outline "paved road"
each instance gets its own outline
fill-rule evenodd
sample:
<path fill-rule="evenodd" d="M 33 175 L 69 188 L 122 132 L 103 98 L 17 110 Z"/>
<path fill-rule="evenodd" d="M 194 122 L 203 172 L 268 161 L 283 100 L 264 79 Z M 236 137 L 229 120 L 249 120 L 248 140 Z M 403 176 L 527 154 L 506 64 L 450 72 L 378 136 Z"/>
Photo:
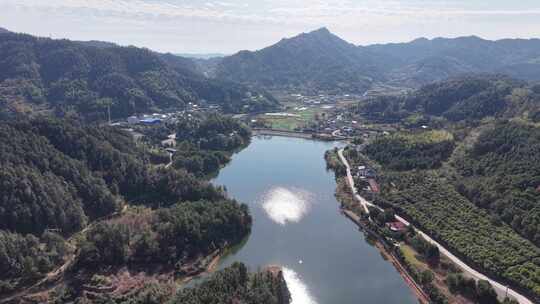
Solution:
<path fill-rule="evenodd" d="M 419 234 L 429 242 L 438 247 L 440 252 L 461 268 L 466 275 L 477 280 L 486 280 L 492 285 L 501 299 L 508 293 L 508 296 L 513 298 L 521 304 L 533 304 L 533 302 L 516 291 L 497 281 L 491 279 L 485 275 L 475 270 L 457 257 L 444 247 L 425 233 L 417 228 L 413 227 L 417 232 Z M 342 162 L 346 167 L 347 175 L 347 179 L 355 198 L 359 201 L 369 215 L 369 206 L 382 210 L 382 209 L 368 201 L 359 195 L 352 176 L 349 164 L 343 154 L 343 149 L 339 149 L 338 154 Z M 410 223 L 401 217 L 396 215 L 396 219 L 408 226 L 412 226 Z"/>
<path fill-rule="evenodd" d="M 367 215 L 368 213 L 369 215 L 369 211 L 368 207 L 373 207 L 377 208 L 382 211 L 384 210 L 375 205 L 371 203 L 364 198 L 359 195 L 353 179 L 350 166 L 343 154 L 344 149 L 340 149 L 339 151 L 338 149 L 338 154 L 341 161 L 346 167 L 347 177 L 347 181 L 355 198 L 355 199 L 359 201 L 363 207 Z"/>

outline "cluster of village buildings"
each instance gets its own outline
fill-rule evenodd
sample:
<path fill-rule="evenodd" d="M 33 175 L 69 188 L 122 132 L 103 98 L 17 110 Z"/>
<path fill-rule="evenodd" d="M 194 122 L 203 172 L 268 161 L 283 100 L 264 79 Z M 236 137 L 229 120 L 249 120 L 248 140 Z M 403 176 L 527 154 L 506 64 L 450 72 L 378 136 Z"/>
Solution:
<path fill-rule="evenodd" d="M 306 104 L 334 104 L 339 102 L 350 101 L 354 101 L 360 99 L 361 95 L 352 94 L 334 95 L 323 94 L 313 95 L 305 95 L 297 93 L 292 93 L 294 94 L 289 95 L 298 102 Z"/>
<path fill-rule="evenodd" d="M 175 111 L 162 113 L 158 113 L 135 115 L 128 117 L 126 120 L 118 121 L 112 124 L 116 126 L 135 125 L 155 125 L 167 122 L 174 122 L 180 117 L 186 116 L 190 116 L 194 113 L 199 112 L 213 112 L 220 111 L 220 107 L 217 105 L 202 106 L 191 102 L 187 104 L 185 109 L 181 111 Z"/>

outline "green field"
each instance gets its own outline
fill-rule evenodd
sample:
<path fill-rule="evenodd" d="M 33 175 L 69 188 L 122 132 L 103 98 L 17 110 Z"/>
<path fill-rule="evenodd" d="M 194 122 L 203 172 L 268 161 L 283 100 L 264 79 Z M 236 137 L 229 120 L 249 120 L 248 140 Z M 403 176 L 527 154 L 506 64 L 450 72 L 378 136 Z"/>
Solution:
<path fill-rule="evenodd" d="M 403 244 L 400 246 L 401 254 L 402 252 L 404 258 L 407 262 L 409 264 L 419 269 L 422 269 L 424 264 L 425 263 L 420 262 L 416 256 L 416 251 L 408 245 Z"/>
<path fill-rule="evenodd" d="M 289 110 L 282 112 L 290 114 L 299 115 L 294 117 L 286 116 L 271 116 L 262 114 L 254 118 L 269 128 L 291 131 L 306 127 L 316 122 L 316 116 L 322 117 L 324 112 L 328 111 L 319 107 L 305 107 L 305 110 L 296 110 L 293 108 L 301 108 L 304 106 L 298 105 L 294 106 L 288 106 Z"/>

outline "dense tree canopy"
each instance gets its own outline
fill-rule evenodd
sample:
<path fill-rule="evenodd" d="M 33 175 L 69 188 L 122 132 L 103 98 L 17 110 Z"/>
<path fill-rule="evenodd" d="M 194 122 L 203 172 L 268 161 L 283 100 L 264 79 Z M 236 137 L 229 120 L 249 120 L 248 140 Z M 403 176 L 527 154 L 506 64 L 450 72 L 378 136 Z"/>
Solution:
<path fill-rule="evenodd" d="M 67 252 L 67 248 L 62 237 L 52 233 L 45 233 L 39 238 L 32 235 L 24 235 L 12 233 L 0 230 L 0 293 L 6 293 L 14 289 L 25 280 L 30 280 L 43 275 L 50 271 L 62 262 Z"/>
<path fill-rule="evenodd" d="M 195 288 L 183 289 L 168 303 L 173 304 L 210 304 L 227 303 L 250 304 L 285 304 L 290 303 L 290 297 L 281 273 L 277 274 L 268 271 L 264 271 L 250 275 L 247 271 L 246 266 L 242 264 L 236 263 L 230 267 L 217 273 L 207 281 Z"/>
<path fill-rule="evenodd" d="M 452 153 L 454 146 L 454 139 L 451 133 L 444 131 L 429 131 L 410 134 L 405 133 L 379 137 L 367 146 L 365 151 L 368 156 L 382 164 L 384 167 L 396 170 L 427 169 L 435 168 L 440 166 L 442 161 L 446 160 Z"/>
<path fill-rule="evenodd" d="M 235 264 L 206 277 L 202 278 L 201 283 L 195 286 L 183 288 L 178 291 L 170 283 L 158 282 L 151 280 L 138 288 L 122 295 L 106 293 L 78 294 L 74 289 L 64 289 L 56 294 L 54 303 L 107 304 L 111 303 L 122 304 L 214 304 L 221 303 L 234 304 L 290 304 L 290 295 L 280 269 L 261 270 L 251 274 L 245 265 L 240 263 Z"/>
<path fill-rule="evenodd" d="M 519 115 L 534 119 L 536 113 L 540 108 L 540 96 L 531 85 L 503 76 L 465 76 L 451 79 L 427 85 L 409 94 L 397 96 L 387 96 L 375 97 L 359 103 L 357 112 L 368 118 L 378 121 L 392 122 L 401 121 L 405 122 L 409 118 L 419 115 L 423 116 L 422 124 L 436 123 L 442 118 L 452 122 L 481 120 L 486 117 L 511 117 Z"/>
<path fill-rule="evenodd" d="M 392 208 L 456 254 L 478 268 L 527 293 L 535 299 L 540 299 L 540 251 L 538 247 L 539 215 L 538 211 L 540 176 L 539 144 L 540 140 L 538 127 L 528 122 L 510 122 L 498 121 L 475 128 L 460 129 L 454 125 L 454 130 L 468 135 L 458 137 L 464 141 L 455 140 L 447 131 L 448 136 L 435 136 L 439 131 L 397 133 L 375 139 L 366 146 L 365 153 L 382 167 L 377 178 L 381 186 L 380 195 L 374 196 L 375 202 L 385 208 Z M 486 286 L 475 285 L 464 292 L 473 298 L 488 304 L 493 300 L 493 295 Z M 354 165 L 365 163 L 363 156 L 358 153 L 348 153 Z M 446 142 L 450 145 L 444 148 L 436 146 Z M 426 251 L 416 245 L 418 252 Z"/>
<path fill-rule="evenodd" d="M 131 134 L 114 127 L 85 125 L 72 121 L 40 118 L 36 119 L 4 122 L 0 124 L 0 215 L 0 231 L 2 235 L 0 242 L 0 264 L 6 276 L 0 277 L 0 285 L 7 290 L 16 289 L 18 282 L 32 282 L 63 262 L 66 249 L 60 246 L 66 238 L 91 225 L 77 245 L 77 270 L 94 271 L 98 266 L 143 265 L 148 262 L 181 266 L 188 260 L 221 249 L 244 238 L 250 230 L 251 220 L 246 206 L 228 199 L 223 191 L 182 168 L 176 169 L 152 164 L 144 143 L 136 143 Z M 249 131 L 239 124 L 216 116 L 213 122 L 202 122 L 196 130 L 184 130 L 190 134 L 182 140 L 189 145 L 197 144 L 191 155 L 184 154 L 188 158 L 231 152 L 219 149 L 236 149 L 248 143 Z M 146 212 L 136 215 L 121 213 L 126 203 L 141 205 Z M 243 135 L 234 135 L 223 142 L 212 139 L 222 133 L 213 133 L 205 128 L 214 128 L 229 135 L 229 130 Z M 225 154 L 217 163 L 205 169 L 216 173 L 229 154 Z M 63 237 L 50 238 L 50 229 L 59 232 Z M 206 151 L 199 148 L 199 142 L 213 142 L 205 147 Z M 180 162 L 188 162 L 179 155 L 175 159 Z M 102 222 L 111 216 L 115 219 Z"/>
<path fill-rule="evenodd" d="M 456 184 L 459 191 L 480 207 L 489 209 L 499 218 L 510 225 L 525 237 L 540 245 L 540 172 L 540 128 L 517 123 L 507 123 L 499 123 L 481 134 L 472 148 L 467 151 L 464 156 L 453 160 L 453 164 L 463 177 Z"/>
<path fill-rule="evenodd" d="M 91 170 L 81 161 L 70 157 L 55 148 L 47 138 L 33 131 L 30 123 L 12 124 L 3 123 L 0 129 L 0 161 L 2 169 L 0 175 L 2 192 L 0 203 L 1 228 L 24 233 L 40 233 L 49 228 L 58 228 L 64 233 L 71 233 L 79 230 L 86 225 L 88 218 L 95 219 L 113 212 L 118 209 L 119 205 L 118 199 L 110 190 L 102 179 L 93 175 Z M 54 137 L 52 132 L 49 136 Z"/>
<path fill-rule="evenodd" d="M 244 112 L 261 110 L 276 106 L 276 100 L 268 93 L 250 89 L 244 86 L 233 83 L 223 83 L 213 80 L 209 80 L 189 68 L 188 60 L 179 58 L 166 60 L 164 56 L 145 49 L 112 45 L 104 47 L 70 41 L 39 38 L 21 34 L 9 33 L 0 35 L 0 102 L 2 106 L 1 112 L 25 112 L 52 109 L 60 115 L 76 113 L 89 120 L 106 119 L 109 107 L 113 118 L 120 118 L 139 113 L 145 113 L 162 109 L 178 109 L 190 102 L 204 101 L 222 106 L 226 112 Z"/>
<path fill-rule="evenodd" d="M 173 166 L 176 168 L 182 168 L 194 174 L 201 176 L 206 176 L 216 173 L 222 166 L 230 161 L 231 154 L 237 150 L 249 144 L 251 133 L 247 127 L 234 119 L 217 115 L 211 115 L 202 117 L 184 117 L 177 122 L 176 129 L 176 139 L 180 143 L 177 148 L 178 152 L 174 155 L 174 162 Z"/>
<path fill-rule="evenodd" d="M 223 249 L 226 245 L 236 243 L 250 231 L 251 219 L 246 206 L 229 200 L 211 202 L 205 201 L 180 203 L 172 207 L 155 211 L 144 210 L 138 213 L 126 215 L 120 219 L 98 224 L 87 233 L 87 240 L 82 244 L 78 259 L 78 267 L 88 267 L 92 269 L 114 265 L 145 263 L 149 262 L 176 265 L 180 267 L 189 260 L 200 255 L 205 255 L 216 249 Z"/>
<path fill-rule="evenodd" d="M 540 254 L 540 249 L 532 243 L 521 237 L 507 225 L 498 222 L 485 211 L 477 207 L 466 198 L 460 195 L 449 182 L 429 172 L 385 172 L 383 179 L 381 197 L 377 197 L 377 203 L 384 206 L 393 207 L 401 214 L 405 216 L 455 253 L 492 275 L 501 278 L 512 285 L 527 290 L 536 297 L 540 297 L 540 262 L 537 258 Z"/>

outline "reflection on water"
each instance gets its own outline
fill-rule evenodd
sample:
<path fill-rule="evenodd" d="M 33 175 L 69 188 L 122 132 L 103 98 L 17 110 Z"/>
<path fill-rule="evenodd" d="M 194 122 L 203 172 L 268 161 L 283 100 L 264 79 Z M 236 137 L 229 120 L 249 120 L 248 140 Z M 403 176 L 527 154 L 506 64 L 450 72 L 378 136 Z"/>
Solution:
<path fill-rule="evenodd" d="M 297 223 L 309 212 L 311 205 L 311 193 L 301 190 L 291 190 L 281 187 L 274 187 L 262 196 L 262 206 L 268 217 L 269 217 L 275 222 L 281 225 L 285 225 L 289 222 Z"/>
<path fill-rule="evenodd" d="M 230 196 L 249 205 L 253 219 L 251 235 L 243 243 L 227 253 L 220 262 L 219 268 L 223 269 L 238 261 L 245 263 L 253 272 L 268 265 L 284 265 L 284 276 L 292 296 L 293 304 L 334 304 L 383 303 L 413 304 L 418 302 L 392 264 L 384 261 L 379 251 L 365 242 L 357 227 L 339 213 L 339 205 L 334 196 L 336 185 L 333 172 L 327 172 L 323 154 L 336 144 L 288 138 L 274 137 L 270 141 L 254 138 L 250 146 L 234 156 L 230 165 L 223 169 L 214 181 L 215 185 L 225 185 Z"/>
<path fill-rule="evenodd" d="M 293 270 L 285 267 L 281 270 L 283 271 L 283 276 L 287 284 L 287 286 L 291 295 L 291 304 L 318 304 L 313 298 L 309 291 L 307 286 L 302 280 L 300 276 Z"/>

